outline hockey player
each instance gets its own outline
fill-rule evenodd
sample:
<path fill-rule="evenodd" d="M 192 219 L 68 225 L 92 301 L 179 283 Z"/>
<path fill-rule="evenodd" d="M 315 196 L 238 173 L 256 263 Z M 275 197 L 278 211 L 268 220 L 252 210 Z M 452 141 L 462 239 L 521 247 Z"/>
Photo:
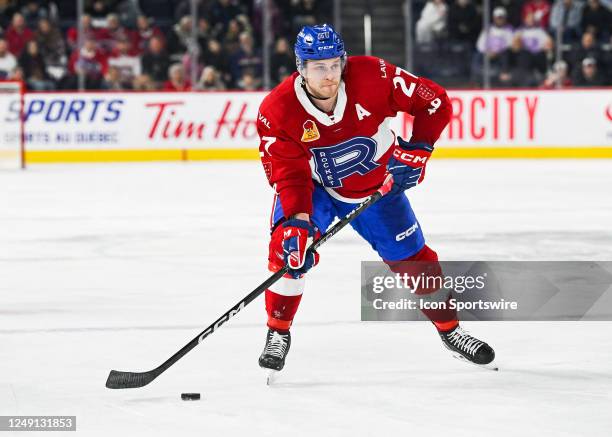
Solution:
<path fill-rule="evenodd" d="M 306 252 L 314 238 L 329 227 L 336 216 L 343 217 L 375 191 L 387 180 L 393 184 L 390 192 L 351 223 L 352 227 L 366 240 L 394 272 L 404 273 L 406 261 L 423 261 L 441 275 L 436 252 L 427 246 L 419 224 L 404 191 L 419 184 L 424 178 L 426 165 L 436 142 L 451 117 L 451 105 L 444 89 L 432 81 L 418 77 L 379 58 L 363 56 L 347 57 L 342 39 L 331 26 L 325 24 L 301 28 L 295 44 L 297 71 L 272 90 L 260 106 L 257 125 L 260 138 L 260 156 L 268 181 L 275 189 L 268 260 L 270 271 L 277 271 L 287 263 L 290 272 L 265 292 L 268 332 L 264 349 L 259 359 L 261 368 L 282 370 L 291 343 L 290 328 L 302 296 L 306 272 L 318 263 L 318 254 Z M 488 345 L 460 328 L 455 310 L 424 311 L 434 324 L 444 344 L 456 356 L 483 366 L 493 361 L 495 351 Z M 414 115 L 414 126 L 410 141 L 395 136 L 387 122 L 401 111 Z M 436 290 L 416 290 L 422 295 Z"/>

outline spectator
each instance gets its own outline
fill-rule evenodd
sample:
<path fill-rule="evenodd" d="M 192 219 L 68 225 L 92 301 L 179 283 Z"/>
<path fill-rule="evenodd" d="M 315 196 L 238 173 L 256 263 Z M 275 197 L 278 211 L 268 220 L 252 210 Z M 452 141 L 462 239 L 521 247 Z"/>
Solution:
<path fill-rule="evenodd" d="M 84 39 L 90 39 L 95 41 L 103 36 L 100 31 L 94 28 L 92 24 L 91 15 L 85 14 L 81 17 L 81 21 L 83 29 Z M 69 28 L 67 32 L 66 39 L 68 47 L 71 52 L 77 48 L 78 40 L 78 26 L 74 26 Z"/>
<path fill-rule="evenodd" d="M 542 84 L 541 87 L 546 89 L 571 87 L 572 83 L 568 75 L 568 66 L 566 62 L 562 60 L 555 62 L 555 63 Z"/>
<path fill-rule="evenodd" d="M 422 44 L 429 44 L 440 38 L 446 30 L 446 22 L 448 9 L 444 0 L 429 0 L 426 4 L 422 11 L 420 19 L 416 22 L 416 41 Z"/>
<path fill-rule="evenodd" d="M 525 23 L 528 15 L 531 15 L 533 20 L 533 26 L 541 27 L 542 28 L 547 29 L 549 25 L 550 13 L 551 8 L 549 0 L 529 0 L 524 3 L 522 10 L 522 22 Z"/>
<path fill-rule="evenodd" d="M 581 64 L 582 69 L 577 69 L 573 82 L 576 87 L 599 87 L 605 85 L 605 82 L 599 70 L 597 65 L 597 61 L 593 58 L 588 57 L 584 59 Z"/>
<path fill-rule="evenodd" d="M 525 15 L 523 25 L 518 31 L 522 40 L 523 47 L 532 53 L 538 53 L 544 50 L 547 42 L 551 37 L 545 32 L 543 28 L 536 25 L 533 12 Z"/>
<path fill-rule="evenodd" d="M 12 74 L 8 79 L 12 80 L 17 81 L 25 82 L 25 75 L 24 77 L 23 69 L 19 66 L 17 66 L 14 70 Z"/>
<path fill-rule="evenodd" d="M 60 31 L 57 27 L 51 24 L 50 20 L 43 18 L 38 23 L 38 27 L 35 33 L 35 38 L 38 44 L 41 53 L 48 67 L 64 67 L 66 64 L 66 47 Z"/>
<path fill-rule="evenodd" d="M 235 19 L 238 23 L 241 30 L 253 34 L 253 30 L 250 19 L 246 15 L 240 14 L 242 15 L 238 15 Z"/>
<path fill-rule="evenodd" d="M 182 63 L 184 67 L 185 73 L 188 77 L 199 77 L 202 73 L 204 53 L 208 44 L 208 41 L 211 35 L 208 21 L 204 18 L 198 19 L 197 38 L 197 43 L 194 52 L 192 53 L 188 51 L 182 56 Z M 194 64 L 192 57 L 196 57 L 196 61 Z M 192 71 L 195 67 L 195 74 L 192 76 Z"/>
<path fill-rule="evenodd" d="M 493 22 L 489 30 L 483 29 L 478 39 L 477 46 L 479 52 L 487 55 L 491 58 L 495 58 L 499 54 L 510 47 L 513 37 L 513 30 L 508 24 L 506 10 L 502 7 L 494 8 L 493 15 Z"/>
<path fill-rule="evenodd" d="M 189 43 L 191 38 L 192 26 L 192 21 L 190 16 L 184 16 L 178 23 L 173 26 L 168 35 L 168 45 L 167 49 L 172 61 L 180 61 L 185 53 L 188 51 Z"/>
<path fill-rule="evenodd" d="M 554 68 L 553 64 L 555 63 L 557 55 L 555 51 L 555 44 L 553 39 L 549 36 L 546 40 L 543 47 L 542 51 L 537 52 L 532 54 L 534 57 L 534 66 L 538 73 L 543 76 Z M 567 69 L 567 64 L 565 64 L 565 65 Z"/>
<path fill-rule="evenodd" d="M 295 33 L 292 34 L 291 29 L 291 21 L 286 18 L 294 16 L 289 12 L 288 14 L 284 14 L 280 11 L 284 4 L 285 8 L 291 10 L 291 2 L 287 1 L 283 2 L 268 2 L 268 12 L 270 19 L 269 32 L 278 37 L 290 34 L 292 38 L 295 37 Z M 256 35 L 261 35 L 263 32 L 264 6 L 266 2 L 260 1 L 255 1 L 253 4 L 253 12 L 250 16 L 250 20 L 248 24 L 243 22 L 245 29 Z M 244 15 L 240 15 L 236 18 L 239 20 L 246 18 Z M 247 29 L 252 25 L 252 29 Z"/>
<path fill-rule="evenodd" d="M 191 6 L 192 0 L 181 0 L 176 6 L 174 10 L 174 21 L 179 21 L 182 16 L 191 15 Z M 209 17 L 210 0 L 196 0 L 196 17 Z"/>
<path fill-rule="evenodd" d="M 138 15 L 136 22 L 136 29 L 134 35 L 134 48 L 137 53 L 143 53 L 147 49 L 150 39 L 154 36 L 159 38 L 163 41 L 164 39 L 163 34 L 159 28 L 151 25 L 150 19 L 143 15 Z"/>
<path fill-rule="evenodd" d="M 245 71 L 242 76 L 237 83 L 238 88 L 243 91 L 255 91 L 259 89 L 261 85 L 261 81 L 253 75 L 253 73 L 249 71 Z"/>
<path fill-rule="evenodd" d="M 126 89 L 125 82 L 122 77 L 120 70 L 116 67 L 109 64 L 108 69 L 101 84 L 101 89 L 106 90 L 122 90 Z"/>
<path fill-rule="evenodd" d="M 85 0 L 85 12 L 93 18 L 98 20 L 103 19 L 108 16 L 108 14 L 112 13 L 116 11 L 117 5 L 121 2 L 118 0 Z"/>
<path fill-rule="evenodd" d="M 209 21 L 203 17 L 198 18 L 197 32 L 198 46 L 201 47 L 206 47 L 208 40 L 212 38 L 213 36 Z"/>
<path fill-rule="evenodd" d="M 54 88 L 54 84 L 51 79 L 46 70 L 44 59 L 39 50 L 38 43 L 34 40 L 29 40 L 19 59 L 19 64 L 23 71 L 28 89 L 37 91 L 44 90 L 50 90 Z"/>
<path fill-rule="evenodd" d="M 208 43 L 207 50 L 203 54 L 203 58 L 202 58 L 204 65 L 215 67 L 221 78 L 226 85 L 231 82 L 231 76 L 229 73 L 229 66 L 227 57 L 222 48 L 221 44 L 216 39 L 211 39 Z"/>
<path fill-rule="evenodd" d="M 19 13 L 14 13 L 11 24 L 6 31 L 4 37 L 7 42 L 9 50 L 12 54 L 18 57 L 20 55 L 28 41 L 34 38 L 33 32 L 27 27 L 23 16 Z"/>
<path fill-rule="evenodd" d="M 512 40 L 511 47 L 503 52 L 500 57 L 501 70 L 498 79 L 498 85 L 505 87 L 525 87 L 535 85 L 534 76 L 533 59 L 531 53 L 522 47 L 522 40 L 520 35 L 516 34 Z"/>
<path fill-rule="evenodd" d="M 121 25 L 118 14 L 110 13 L 107 17 L 106 22 L 107 24 L 106 29 L 102 29 L 99 37 L 98 44 L 102 46 L 106 52 L 110 53 L 115 49 L 119 41 L 128 41 L 131 50 L 133 42 L 133 36 L 131 32 L 123 26 Z"/>
<path fill-rule="evenodd" d="M 258 49 L 255 49 L 252 36 L 248 32 L 243 32 L 240 36 L 240 47 L 236 53 L 231 57 L 230 66 L 230 71 L 233 81 L 236 82 L 244 76 L 244 72 L 248 70 L 256 80 L 261 80 L 262 67 L 263 63 L 261 55 Z"/>
<path fill-rule="evenodd" d="M 86 83 L 85 85 L 87 89 L 99 89 L 102 79 L 106 73 L 108 65 L 106 56 L 98 49 L 94 40 L 89 39 L 84 42 L 82 49 L 73 51 L 70 57 L 68 67 L 69 71 L 72 75 L 67 85 L 76 89 L 76 76 L 83 72 Z"/>
<path fill-rule="evenodd" d="M 223 39 L 224 51 L 231 56 L 239 49 L 239 45 L 240 35 L 243 31 L 241 24 L 236 20 L 231 20 L 228 25 L 227 30 Z"/>
<path fill-rule="evenodd" d="M 153 91 L 157 89 L 156 84 L 149 75 L 145 74 L 140 75 L 135 77 L 132 83 L 132 89 L 139 91 Z"/>
<path fill-rule="evenodd" d="M 581 21 L 581 28 L 583 32 L 593 33 L 599 40 L 603 40 L 609 37 L 612 29 L 612 13 L 607 9 L 601 5 L 599 0 L 588 0 L 588 2 L 583 10 Z"/>
<path fill-rule="evenodd" d="M 120 16 L 122 24 L 130 29 L 134 29 L 136 25 L 136 21 L 138 16 L 142 13 L 139 3 L 144 3 L 144 1 L 132 0 L 121 0 L 115 10 L 116 13 Z"/>
<path fill-rule="evenodd" d="M 0 79 L 7 79 L 13 76 L 14 71 L 17 66 L 17 61 L 14 55 L 8 51 L 8 45 L 5 39 L 0 38 Z"/>
<path fill-rule="evenodd" d="M 276 42 L 274 52 L 271 57 L 270 61 L 271 67 L 271 74 L 273 81 L 277 84 L 281 82 L 295 70 L 296 66 L 295 60 L 287 39 L 283 38 L 279 38 Z"/>
<path fill-rule="evenodd" d="M 513 31 L 507 22 L 507 15 L 506 10 L 502 7 L 496 7 L 493 12 L 493 22 L 489 29 L 482 30 L 477 42 L 477 52 L 474 56 L 472 64 L 472 81 L 477 82 L 482 75 L 483 67 L 483 62 L 485 55 L 490 61 L 490 72 L 491 77 L 495 77 L 499 75 L 500 67 L 500 54 L 510 47 L 513 37 Z"/>
<path fill-rule="evenodd" d="M 141 74 L 141 62 L 140 58 L 131 52 L 131 43 L 126 39 L 118 41 L 116 48 L 110 56 L 108 61 L 109 67 L 113 66 L 116 70 L 123 87 L 129 87 L 135 77 Z M 113 71 L 112 78 L 114 79 L 115 74 Z"/>
<path fill-rule="evenodd" d="M 203 70 L 199 81 L 196 86 L 196 89 L 200 90 L 213 91 L 221 91 L 225 90 L 225 86 L 218 73 L 215 68 L 211 66 L 206 66 Z"/>
<path fill-rule="evenodd" d="M 232 0 L 215 0 L 212 4 L 210 10 L 210 24 L 212 25 L 214 33 L 221 35 L 225 34 L 231 20 L 232 20 L 242 13 L 240 7 Z"/>
<path fill-rule="evenodd" d="M 521 12 L 522 8 L 523 0 L 493 0 L 492 5 L 493 10 L 500 7 L 505 9 L 507 16 L 507 22 L 514 28 L 519 27 L 522 21 L 521 18 Z"/>
<path fill-rule="evenodd" d="M 168 80 L 164 83 L 163 88 L 164 91 L 187 91 L 191 90 L 191 84 L 186 77 L 182 64 L 177 63 L 170 65 L 168 72 Z"/>
<path fill-rule="evenodd" d="M 291 34 L 295 35 L 303 26 L 316 24 L 319 21 L 317 8 L 315 0 L 297 0 L 292 12 L 293 20 L 293 29 L 291 29 Z"/>
<path fill-rule="evenodd" d="M 457 0 L 449 6 L 448 21 L 449 36 L 451 40 L 458 42 L 464 42 L 474 46 L 477 39 L 481 26 L 481 19 L 476 8 L 471 0 Z"/>
<path fill-rule="evenodd" d="M 570 52 L 569 59 L 571 60 L 571 64 L 575 67 L 579 66 L 583 59 L 588 58 L 592 58 L 600 65 L 603 57 L 602 53 L 593 34 L 589 32 L 587 32 L 582 35 L 580 46 L 576 47 Z"/>
<path fill-rule="evenodd" d="M 154 36 L 149 40 L 148 49 L 142 57 L 141 60 L 141 71 L 152 79 L 156 83 L 161 84 L 166 78 L 167 72 L 170 64 L 170 60 L 164 48 L 161 38 Z"/>
<path fill-rule="evenodd" d="M 35 28 L 38 24 L 39 20 L 44 19 L 56 18 L 54 13 L 53 15 L 49 9 L 57 9 L 53 3 L 47 7 L 41 4 L 43 2 L 32 0 L 28 0 L 20 11 L 23 16 L 27 27 L 31 28 Z"/>
<path fill-rule="evenodd" d="M 579 34 L 582 14 L 582 3 L 579 3 L 573 0 L 556 0 L 551 10 L 550 23 L 551 30 L 554 34 L 560 27 L 563 29 L 563 42 L 572 42 L 577 40 Z"/>

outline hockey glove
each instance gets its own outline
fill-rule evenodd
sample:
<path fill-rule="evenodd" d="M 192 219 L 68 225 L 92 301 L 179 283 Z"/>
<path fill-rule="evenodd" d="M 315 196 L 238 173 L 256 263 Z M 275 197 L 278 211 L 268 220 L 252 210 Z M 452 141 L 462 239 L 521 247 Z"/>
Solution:
<path fill-rule="evenodd" d="M 389 174 L 388 178 L 392 176 L 393 184 L 390 193 L 395 194 L 402 192 L 421 183 L 425 175 L 425 167 L 434 147 L 424 143 L 411 143 L 407 142 L 398 136 L 398 145 L 394 147 L 393 153 L 388 162 L 387 169 Z"/>
<path fill-rule="evenodd" d="M 283 228 L 283 238 L 282 245 L 285 264 L 289 267 L 288 273 L 293 277 L 297 279 L 304 275 L 307 271 L 317 264 L 319 260 L 319 255 L 315 252 L 308 252 L 307 250 L 312 243 L 317 231 L 315 227 L 308 221 L 294 218 L 286 221 L 282 224 Z"/>

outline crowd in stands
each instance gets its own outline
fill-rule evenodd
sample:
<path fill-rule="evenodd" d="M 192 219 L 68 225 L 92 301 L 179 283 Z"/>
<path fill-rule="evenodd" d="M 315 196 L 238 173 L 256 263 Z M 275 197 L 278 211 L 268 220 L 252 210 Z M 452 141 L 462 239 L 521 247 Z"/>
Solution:
<path fill-rule="evenodd" d="M 196 0 L 197 21 L 191 21 L 191 0 L 84 0 L 85 14 L 81 16 L 82 44 L 79 49 L 79 28 L 75 0 L 0 0 L 0 79 L 23 80 L 29 90 L 78 89 L 82 77 L 85 88 L 107 90 L 188 90 L 261 89 L 263 82 L 262 35 L 263 17 L 261 0 Z M 449 86 L 478 86 L 482 84 L 483 66 L 488 59 L 491 85 L 503 87 L 612 86 L 612 0 L 491 0 L 491 26 L 486 32 L 482 27 L 482 2 L 477 0 L 413 0 L 417 10 L 415 26 L 415 71 Z M 277 84 L 296 69 L 291 43 L 302 25 L 331 21 L 334 0 L 274 0 L 269 2 L 272 32 L 275 38 L 270 57 L 272 86 Z M 561 35 L 561 45 L 557 45 L 557 35 Z"/>
<path fill-rule="evenodd" d="M 232 89 L 253 90 L 262 88 L 263 63 L 261 47 L 263 18 L 261 1 L 245 0 L 197 0 L 197 21 L 191 21 L 191 0 L 85 0 L 85 14 L 80 18 L 83 31 L 81 48 L 79 50 L 79 30 L 75 0 L 1 0 L 0 5 L 0 79 L 23 80 L 29 90 L 78 89 L 80 76 L 87 90 L 219 90 Z M 272 2 L 271 18 L 275 39 L 271 57 L 272 86 L 278 83 L 295 70 L 295 61 L 290 42 L 301 26 L 329 20 L 332 9 L 329 0 L 285 0 Z M 196 83 L 190 81 L 194 64 Z M 193 26 L 198 39 L 194 44 Z"/>
<path fill-rule="evenodd" d="M 418 55 L 434 59 L 433 65 L 420 65 L 435 77 L 436 71 L 447 71 L 449 76 L 464 76 L 466 84 L 481 85 L 483 80 L 483 64 L 488 57 L 491 85 L 499 87 L 592 87 L 612 85 L 612 0 L 590 0 L 586 1 L 570 0 L 491 0 L 491 25 L 487 31 L 482 28 L 482 2 L 469 0 L 431 0 L 424 3 L 415 27 Z M 435 59 L 442 59 L 442 67 L 436 67 Z"/>

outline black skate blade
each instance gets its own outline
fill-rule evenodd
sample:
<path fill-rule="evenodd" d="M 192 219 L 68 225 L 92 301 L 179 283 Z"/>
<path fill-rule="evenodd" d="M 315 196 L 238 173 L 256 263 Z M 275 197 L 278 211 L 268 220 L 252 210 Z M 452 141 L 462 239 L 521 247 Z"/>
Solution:
<path fill-rule="evenodd" d="M 499 367 L 496 365 L 495 361 L 491 361 L 493 362 L 487 364 L 483 364 L 471 363 L 472 364 L 483 369 L 494 371 L 499 371 Z"/>
<path fill-rule="evenodd" d="M 473 365 L 480 368 L 493 371 L 499 371 L 499 367 L 496 365 L 495 360 L 487 364 L 481 364 L 475 363 L 465 358 L 465 357 L 458 353 L 453 352 L 452 355 L 454 358 L 459 360 Z"/>
<path fill-rule="evenodd" d="M 483 365 L 477 365 L 488 370 L 497 371 L 499 371 L 499 367 L 496 365 L 495 360 L 490 363 Z"/>

